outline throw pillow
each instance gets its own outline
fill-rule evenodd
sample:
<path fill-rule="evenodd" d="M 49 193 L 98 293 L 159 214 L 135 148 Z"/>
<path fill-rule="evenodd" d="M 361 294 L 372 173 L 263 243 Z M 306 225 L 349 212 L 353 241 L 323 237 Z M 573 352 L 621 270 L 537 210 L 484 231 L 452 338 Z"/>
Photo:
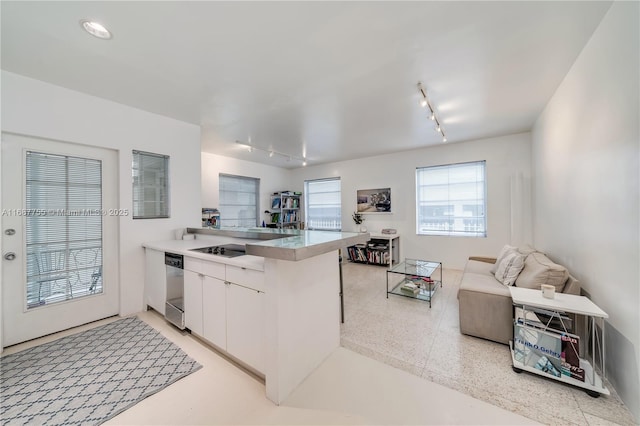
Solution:
<path fill-rule="evenodd" d="M 508 254 L 512 252 L 517 252 L 517 247 L 509 245 L 505 245 L 498 254 L 497 259 L 494 265 L 490 268 L 490 273 L 495 274 L 499 265 L 505 257 Z"/>
<path fill-rule="evenodd" d="M 512 286 L 523 269 L 525 262 L 525 257 L 517 252 L 509 252 L 500 263 L 496 271 L 495 276 L 498 281 L 507 286 Z"/>
<path fill-rule="evenodd" d="M 553 262 L 541 252 L 535 252 L 526 257 L 524 268 L 518 277 L 515 284 L 518 287 L 540 289 L 542 284 L 552 285 L 556 288 L 556 292 L 562 292 L 564 286 L 569 274 L 566 268 Z"/>

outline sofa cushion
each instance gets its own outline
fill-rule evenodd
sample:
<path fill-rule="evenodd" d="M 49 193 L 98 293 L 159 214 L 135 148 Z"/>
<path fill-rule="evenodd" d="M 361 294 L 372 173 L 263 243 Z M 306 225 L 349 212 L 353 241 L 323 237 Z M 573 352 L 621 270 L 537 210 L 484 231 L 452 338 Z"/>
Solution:
<path fill-rule="evenodd" d="M 511 299 L 511 295 L 509 289 L 496 280 L 493 275 L 482 273 L 464 272 L 460 285 L 459 291 L 466 291 L 492 294 L 509 298 L 509 304 Z"/>
<path fill-rule="evenodd" d="M 494 275 L 490 271 L 494 265 L 493 263 L 481 262 L 483 261 L 468 260 L 465 266 L 464 273 L 476 273 L 490 276 Z"/>
<path fill-rule="evenodd" d="M 509 253 L 518 251 L 517 247 L 509 245 L 505 245 L 498 254 L 497 259 L 490 271 L 491 274 L 495 274 L 499 265 L 501 262 Z"/>
<path fill-rule="evenodd" d="M 509 252 L 500 263 L 495 274 L 495 278 L 500 282 L 506 286 L 511 286 L 515 283 L 516 279 L 524 267 L 525 257 L 517 252 Z"/>
<path fill-rule="evenodd" d="M 562 292 L 566 281 L 569 275 L 566 268 L 553 262 L 546 256 L 539 252 L 535 252 L 527 256 L 524 263 L 524 268 L 518 277 L 515 282 L 515 286 L 525 288 L 540 289 L 543 284 L 555 286 L 557 292 Z"/>

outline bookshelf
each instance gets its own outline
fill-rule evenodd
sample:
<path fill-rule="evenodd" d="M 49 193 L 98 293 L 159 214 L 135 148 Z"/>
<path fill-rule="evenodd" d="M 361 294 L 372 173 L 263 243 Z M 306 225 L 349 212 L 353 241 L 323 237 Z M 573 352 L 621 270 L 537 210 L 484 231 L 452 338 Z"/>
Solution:
<path fill-rule="evenodd" d="M 279 228 L 299 228 L 301 220 L 301 204 L 302 192 L 285 191 L 272 194 L 271 196 L 270 217 L 270 224 Z"/>
<path fill-rule="evenodd" d="M 371 234 L 370 240 L 365 243 L 347 247 L 347 251 L 350 261 L 357 263 L 363 263 L 367 264 L 391 267 L 399 262 L 399 234 Z"/>
<path fill-rule="evenodd" d="M 220 228 L 220 214 L 217 208 L 202 208 L 202 228 Z"/>

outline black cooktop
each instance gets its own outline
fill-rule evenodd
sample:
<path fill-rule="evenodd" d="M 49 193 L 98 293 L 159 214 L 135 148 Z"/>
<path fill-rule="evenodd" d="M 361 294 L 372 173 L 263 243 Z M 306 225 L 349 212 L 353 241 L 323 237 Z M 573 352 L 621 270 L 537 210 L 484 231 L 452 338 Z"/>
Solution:
<path fill-rule="evenodd" d="M 246 253 L 244 245 L 232 244 L 223 245 L 191 249 L 191 251 L 195 251 L 203 253 L 208 254 L 216 255 L 230 258 L 245 255 Z"/>

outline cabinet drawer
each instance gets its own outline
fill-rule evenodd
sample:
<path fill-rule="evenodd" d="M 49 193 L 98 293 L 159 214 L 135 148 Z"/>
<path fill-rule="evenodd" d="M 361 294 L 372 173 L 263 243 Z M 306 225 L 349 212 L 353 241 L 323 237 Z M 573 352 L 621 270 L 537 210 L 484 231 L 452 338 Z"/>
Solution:
<path fill-rule="evenodd" d="M 184 269 L 199 273 L 205 275 L 223 280 L 225 279 L 225 265 L 221 263 L 208 261 L 204 260 L 185 257 L 184 262 Z"/>
<path fill-rule="evenodd" d="M 254 289 L 263 292 L 265 291 L 265 283 L 264 272 L 234 266 L 226 265 L 226 280 L 232 283 L 238 284 L 242 286 Z"/>
<path fill-rule="evenodd" d="M 216 262 L 203 261 L 202 268 L 202 272 L 204 275 L 220 279 L 225 281 L 225 264 Z"/>
<path fill-rule="evenodd" d="M 189 270 L 198 273 L 203 273 L 203 261 L 198 259 L 190 258 L 185 256 L 184 259 L 184 268 L 185 270 Z"/>

